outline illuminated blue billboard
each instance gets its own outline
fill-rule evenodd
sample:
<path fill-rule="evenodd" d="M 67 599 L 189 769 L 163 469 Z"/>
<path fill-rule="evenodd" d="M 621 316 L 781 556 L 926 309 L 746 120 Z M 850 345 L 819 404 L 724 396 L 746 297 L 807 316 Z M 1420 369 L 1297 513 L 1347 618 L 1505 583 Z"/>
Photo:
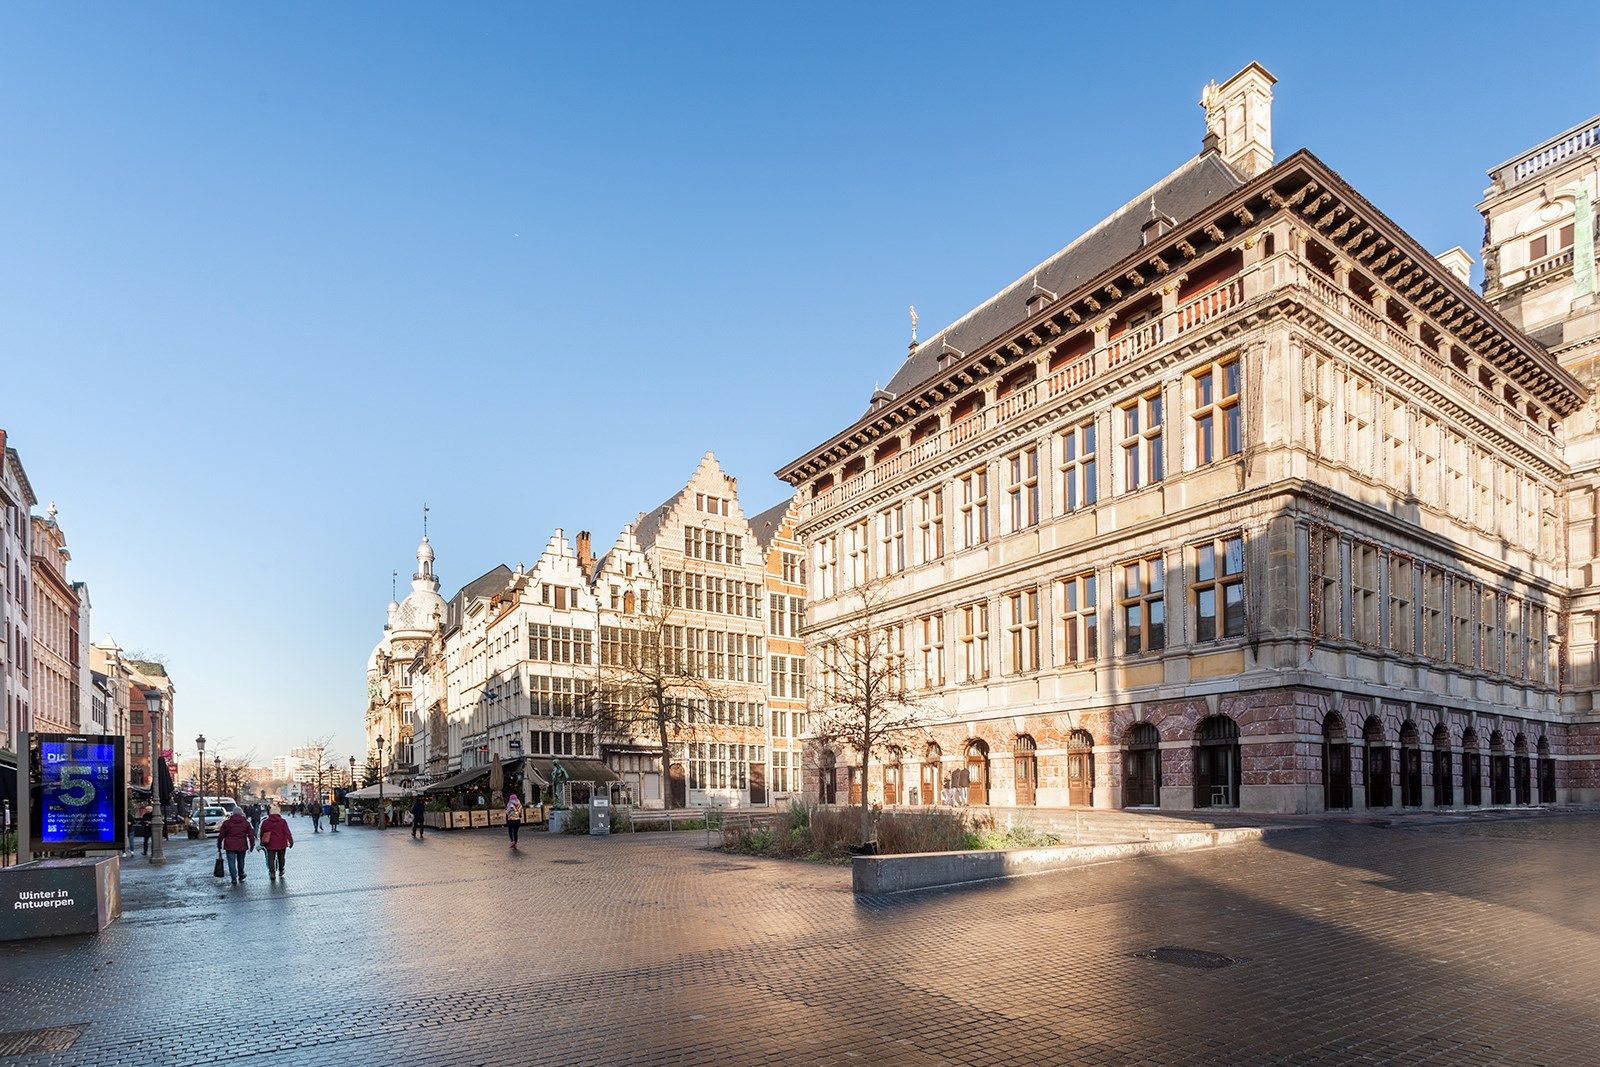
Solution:
<path fill-rule="evenodd" d="M 32 734 L 29 739 L 31 802 L 31 825 L 33 848 L 39 851 L 66 851 L 82 849 L 123 850 L 126 842 L 126 771 L 122 736 L 111 735 Z"/>

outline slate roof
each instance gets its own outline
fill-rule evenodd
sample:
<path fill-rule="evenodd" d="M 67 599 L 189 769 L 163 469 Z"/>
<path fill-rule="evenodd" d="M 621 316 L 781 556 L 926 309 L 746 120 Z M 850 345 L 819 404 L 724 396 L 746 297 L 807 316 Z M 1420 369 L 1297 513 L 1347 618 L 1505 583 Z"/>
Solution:
<path fill-rule="evenodd" d="M 760 548 L 764 551 L 768 549 L 777 533 L 792 502 L 792 498 L 782 501 L 747 521 Z"/>
<path fill-rule="evenodd" d="M 443 629 L 447 632 L 459 628 L 462 614 L 466 601 L 470 598 L 485 596 L 504 588 L 513 579 L 513 572 L 504 563 L 499 565 L 463 586 L 448 602 L 448 610 Z"/>
<path fill-rule="evenodd" d="M 1199 213 L 1203 208 L 1245 184 L 1246 178 L 1214 152 L 1207 151 L 1191 159 L 993 297 L 937 333 L 919 343 L 885 387 L 898 398 L 937 373 L 939 356 L 949 347 L 970 355 L 1028 317 L 1026 301 L 1037 285 L 1060 297 L 1068 294 L 1141 248 L 1141 230 L 1150 217 L 1152 201 L 1156 211 L 1180 223 Z"/>

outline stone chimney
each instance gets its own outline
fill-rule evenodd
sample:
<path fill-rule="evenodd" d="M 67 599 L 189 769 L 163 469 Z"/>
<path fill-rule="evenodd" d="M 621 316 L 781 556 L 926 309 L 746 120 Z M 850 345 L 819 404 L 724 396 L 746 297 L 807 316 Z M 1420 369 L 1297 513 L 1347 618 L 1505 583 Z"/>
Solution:
<path fill-rule="evenodd" d="M 1461 246 L 1456 246 L 1436 256 L 1437 260 L 1464 285 L 1470 285 L 1471 268 L 1474 261 L 1473 257 Z"/>
<path fill-rule="evenodd" d="M 585 530 L 578 532 L 576 539 L 576 554 L 582 573 L 587 577 L 592 574 L 594 561 L 592 550 L 591 533 Z"/>
<path fill-rule="evenodd" d="M 1272 88 L 1277 79 L 1257 63 L 1253 62 L 1219 86 L 1214 81 L 1205 87 L 1200 103 L 1206 114 L 1207 134 L 1205 144 L 1208 149 L 1214 146 L 1224 159 L 1247 177 L 1253 177 L 1270 167 L 1273 162 L 1271 131 Z"/>

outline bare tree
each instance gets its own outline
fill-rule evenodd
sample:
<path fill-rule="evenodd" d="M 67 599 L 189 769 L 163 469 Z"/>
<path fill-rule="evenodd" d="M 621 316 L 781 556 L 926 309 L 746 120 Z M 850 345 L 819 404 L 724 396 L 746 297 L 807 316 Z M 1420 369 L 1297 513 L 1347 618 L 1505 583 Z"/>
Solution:
<path fill-rule="evenodd" d="M 689 648 L 685 626 L 673 608 L 662 600 L 627 618 L 622 626 L 603 628 L 595 685 L 588 695 L 586 712 L 592 717 L 602 739 L 654 741 L 660 754 L 663 779 L 664 807 L 675 806 L 670 783 L 671 739 L 693 734 L 696 702 L 717 693 L 718 683 L 709 676 L 706 650 Z"/>
<path fill-rule="evenodd" d="M 337 757 L 332 746 L 332 734 L 325 734 L 318 737 L 307 740 L 303 748 L 309 752 L 309 758 L 315 763 L 316 779 L 316 803 L 321 804 L 323 795 L 323 783 L 325 775 L 331 778 Z"/>
<path fill-rule="evenodd" d="M 857 608 L 810 643 L 821 667 L 810 690 L 813 732 L 820 743 L 839 745 L 854 750 L 860 758 L 860 832 L 863 844 L 873 840 L 867 774 L 873 755 L 888 748 L 894 739 L 922 728 L 926 707 L 908 684 L 905 648 L 895 635 L 904 633 L 890 625 L 884 611 L 885 592 L 882 583 L 868 583 L 856 589 Z"/>

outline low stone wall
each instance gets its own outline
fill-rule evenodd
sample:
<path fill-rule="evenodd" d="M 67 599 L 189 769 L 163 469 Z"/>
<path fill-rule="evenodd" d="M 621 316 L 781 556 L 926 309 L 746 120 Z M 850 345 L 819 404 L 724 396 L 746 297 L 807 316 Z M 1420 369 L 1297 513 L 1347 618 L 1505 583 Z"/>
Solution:
<path fill-rule="evenodd" d="M 1161 840 L 996 850 L 981 850 L 857 857 L 853 860 L 852 889 L 863 894 L 886 894 L 973 883 L 1073 868 L 1094 863 L 1150 855 L 1203 849 L 1261 839 L 1268 831 L 1258 826 L 1175 833 Z"/>

